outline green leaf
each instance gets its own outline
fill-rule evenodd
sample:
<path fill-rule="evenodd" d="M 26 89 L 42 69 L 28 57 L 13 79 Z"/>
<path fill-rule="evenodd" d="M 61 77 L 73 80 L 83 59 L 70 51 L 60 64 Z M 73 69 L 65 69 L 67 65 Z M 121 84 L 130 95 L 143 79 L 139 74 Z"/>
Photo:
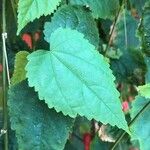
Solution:
<path fill-rule="evenodd" d="M 28 58 L 29 61 L 26 67 L 28 80 L 31 87 L 35 86 L 35 91 L 38 91 L 40 100 L 44 100 L 48 104 L 49 108 L 55 108 L 57 112 L 62 111 L 64 115 L 68 115 L 74 118 L 79 114 L 79 115 L 87 117 L 89 120 L 93 118 L 98 121 L 100 121 L 105 124 L 109 123 L 114 126 L 115 125 L 127 131 L 128 131 L 127 123 L 126 122 L 121 108 L 121 104 L 119 98 L 119 94 L 115 87 L 114 81 L 114 77 L 111 70 L 109 69 L 109 65 L 105 62 L 104 57 L 96 51 L 94 46 L 87 41 L 82 34 L 75 30 L 59 28 L 50 36 L 50 47 L 51 51 L 39 50 L 29 55 Z"/>
<path fill-rule="evenodd" d="M 116 15 L 119 9 L 119 0 L 93 0 L 95 1 L 91 0 L 70 0 L 70 3 L 74 5 L 78 5 L 85 6 L 89 7 L 93 13 L 93 16 L 96 18 L 111 19 L 113 19 Z"/>
<path fill-rule="evenodd" d="M 115 33 L 118 34 L 114 37 L 116 37 L 114 40 L 114 45 L 118 47 L 119 48 L 124 51 L 128 49 L 135 48 L 139 47 L 140 44 L 139 39 L 136 34 L 136 31 L 138 26 L 139 20 L 135 19 L 128 10 L 125 9 L 120 15 L 119 19 L 115 28 Z M 125 27 L 126 29 L 126 34 L 125 31 Z"/>
<path fill-rule="evenodd" d="M 83 142 L 80 140 L 74 138 L 76 137 L 72 137 L 72 138 L 69 142 L 68 140 L 65 146 L 65 149 L 63 150 L 83 150 L 84 148 Z M 74 140 L 73 142 L 71 141 Z M 75 141 L 75 142 L 74 143 L 74 141 Z"/>
<path fill-rule="evenodd" d="M 130 0 L 131 6 L 137 10 L 138 15 L 142 16 L 140 15 L 142 14 L 144 5 L 147 0 Z"/>
<path fill-rule="evenodd" d="M 136 70 L 139 70 L 141 67 L 143 71 L 146 68 L 145 65 L 144 61 L 143 56 L 140 49 L 139 50 L 140 44 L 139 38 L 136 35 L 136 31 L 138 26 L 139 20 L 137 20 L 131 16 L 130 12 L 126 10 L 125 11 L 125 19 L 124 16 L 124 11 L 120 16 L 115 29 L 115 35 L 116 33 L 113 43 L 115 48 L 118 49 L 119 47 L 120 51 L 121 49 L 122 55 L 119 60 L 111 60 L 111 67 L 117 79 L 117 80 L 121 81 L 128 80 L 133 74 L 137 75 Z M 126 29 L 126 35 L 125 32 L 125 27 Z"/>
<path fill-rule="evenodd" d="M 27 24 L 28 23 L 32 21 L 37 18 L 38 18 L 43 15 L 45 15 L 45 16 L 54 12 L 61 1 L 62 0 L 44 0 L 44 2 L 40 0 L 19 0 L 18 7 L 18 27 L 17 36 L 20 32 Z"/>
<path fill-rule="evenodd" d="M 73 131 L 73 133 L 71 139 L 69 140 L 68 141 L 65 146 L 65 150 L 84 150 L 84 148 L 83 137 L 85 133 L 90 133 L 91 131 L 91 121 L 87 120 L 87 118 L 83 117 L 77 116 L 75 120 Z"/>
<path fill-rule="evenodd" d="M 48 149 L 57 150 L 63 150 L 63 149 L 68 138 L 74 121 L 71 118 L 63 116 L 61 113 L 56 113 L 54 109 L 49 109 L 46 104 L 41 101 L 38 100 L 38 98 L 37 93 L 35 93 L 33 88 L 29 88 L 26 81 L 24 81 L 12 87 L 9 90 L 9 97 L 8 102 L 10 119 L 11 123 L 11 128 L 16 131 L 16 135 L 18 143 L 19 149 L 22 150 L 28 150 L 26 149 L 33 150 L 50 150 Z"/>
<path fill-rule="evenodd" d="M 140 95 L 146 98 L 150 98 L 150 83 L 142 86 L 139 86 L 138 89 L 140 91 L 138 91 Z"/>
<path fill-rule="evenodd" d="M 15 59 L 14 71 L 13 75 L 11 79 L 11 85 L 14 85 L 24 80 L 25 78 L 26 80 L 26 74 L 25 67 L 27 63 L 27 57 L 29 54 L 29 52 L 25 51 L 21 51 L 17 53 Z"/>
<path fill-rule="evenodd" d="M 150 102 L 149 104 L 150 99 L 146 99 L 143 97 L 139 96 L 138 95 L 132 105 L 131 118 L 133 119 L 146 104 L 148 104 L 146 108 L 134 122 L 132 126 L 131 125 L 132 140 L 136 140 L 138 139 L 140 143 L 140 150 L 149 150 L 150 136 L 150 123 L 149 125 L 150 119 Z"/>
<path fill-rule="evenodd" d="M 145 5 L 144 10 L 142 16 L 141 25 L 140 23 L 139 30 L 139 35 L 141 40 L 142 46 L 143 51 L 149 56 L 150 56 L 150 1 L 148 1 Z"/>
<path fill-rule="evenodd" d="M 48 43 L 49 42 L 51 34 L 58 28 L 60 27 L 67 28 L 75 29 L 80 32 L 84 34 L 86 39 L 87 38 L 90 42 L 90 43 L 96 46 L 97 49 L 99 45 L 99 38 L 98 29 L 96 25 L 95 21 L 92 16 L 90 12 L 88 12 L 84 9 L 82 7 L 76 6 L 71 6 L 65 5 L 58 9 L 58 10 L 54 15 L 51 22 L 46 22 L 45 25 L 45 31 L 44 29 L 45 39 Z"/>
<path fill-rule="evenodd" d="M 146 68 L 147 66 L 147 71 L 145 75 L 145 81 L 146 83 L 150 83 L 150 57 L 145 57 L 144 60 L 145 58 Z"/>

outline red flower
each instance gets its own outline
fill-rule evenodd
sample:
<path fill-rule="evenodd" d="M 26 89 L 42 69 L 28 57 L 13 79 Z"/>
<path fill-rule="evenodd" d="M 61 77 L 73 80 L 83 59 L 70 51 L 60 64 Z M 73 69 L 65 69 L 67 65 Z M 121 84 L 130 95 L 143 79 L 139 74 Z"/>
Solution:
<path fill-rule="evenodd" d="M 83 136 L 84 150 L 90 150 L 90 145 L 92 138 L 90 133 L 85 133 Z"/>
<path fill-rule="evenodd" d="M 126 112 L 129 110 L 129 106 L 128 101 L 124 101 L 122 104 L 122 109 L 125 113 Z"/>
<path fill-rule="evenodd" d="M 25 42 L 31 50 L 33 48 L 31 35 L 26 33 L 24 34 L 23 34 L 22 38 L 23 42 L 24 40 Z"/>

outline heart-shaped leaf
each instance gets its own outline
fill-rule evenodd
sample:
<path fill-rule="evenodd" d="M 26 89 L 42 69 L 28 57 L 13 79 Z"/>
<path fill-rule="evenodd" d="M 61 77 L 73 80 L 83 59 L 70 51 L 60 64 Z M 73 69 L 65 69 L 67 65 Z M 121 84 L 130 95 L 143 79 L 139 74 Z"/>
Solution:
<path fill-rule="evenodd" d="M 50 108 L 55 108 L 57 112 L 62 111 L 66 115 L 68 115 L 74 118 L 79 114 L 79 115 L 87 117 L 89 119 L 93 118 L 104 123 L 105 124 L 109 123 L 112 125 L 117 125 L 118 127 L 128 131 L 128 127 L 126 122 L 121 108 L 121 104 L 119 98 L 119 94 L 115 87 L 114 80 L 115 79 L 107 63 L 102 55 L 98 53 L 94 46 L 89 43 L 82 34 L 75 30 L 68 29 L 58 28 L 55 32 L 51 34 L 50 41 L 50 47 L 51 51 L 39 50 L 29 55 L 28 58 L 29 61 L 26 67 L 29 86 L 33 87 L 34 85 L 36 91 L 38 91 L 40 100 L 43 100 L 43 98 Z"/>

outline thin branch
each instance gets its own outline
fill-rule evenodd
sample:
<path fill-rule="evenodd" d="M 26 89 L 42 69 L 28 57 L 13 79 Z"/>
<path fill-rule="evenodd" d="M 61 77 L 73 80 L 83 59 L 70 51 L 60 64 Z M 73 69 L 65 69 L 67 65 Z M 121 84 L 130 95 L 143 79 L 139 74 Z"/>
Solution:
<path fill-rule="evenodd" d="M 123 3 L 125 3 L 124 7 L 125 6 L 123 13 L 124 19 L 124 26 L 125 40 L 125 46 L 127 50 L 128 41 L 127 40 L 127 28 L 126 15 L 126 1 Z"/>
<path fill-rule="evenodd" d="M 17 21 L 17 17 L 16 8 L 15 7 L 14 0 L 10 0 L 11 2 L 12 7 L 14 16 L 15 22 Z"/>
<path fill-rule="evenodd" d="M 70 1 L 66 0 L 66 4 L 69 4 L 69 2 Z"/>
<path fill-rule="evenodd" d="M 8 60 L 6 48 L 6 45 L 7 33 L 2 33 L 2 39 L 3 47 L 3 51 L 6 65 L 5 63 L 5 66 L 7 74 L 7 77 L 8 83 L 10 86 L 10 75 L 9 71 Z"/>
<path fill-rule="evenodd" d="M 3 118 L 4 122 L 3 129 L 4 130 L 7 132 L 4 135 L 4 150 L 8 150 L 8 131 L 7 133 L 8 127 L 8 119 L 7 104 L 7 84 L 6 69 L 6 44 L 5 42 L 6 38 L 5 34 L 7 34 L 6 31 L 6 0 L 3 0 L 2 3 L 2 26 L 3 34 L 2 32 L 3 44 L 3 63 L 2 61 L 3 65 L 3 72 L 2 76 L 3 80 Z"/>
<path fill-rule="evenodd" d="M 91 133 L 93 139 L 95 136 L 95 120 L 93 118 L 91 121 Z"/>
<path fill-rule="evenodd" d="M 142 113 L 150 106 L 150 102 L 148 102 L 137 114 L 131 121 L 128 126 L 131 127 L 136 120 L 137 120 L 139 116 L 141 116 Z M 118 144 L 122 139 L 125 135 L 126 134 L 125 130 L 121 135 L 116 141 L 112 148 L 110 149 L 113 150 L 114 150 Z"/>
<path fill-rule="evenodd" d="M 111 32 L 110 34 L 108 43 L 104 51 L 105 55 L 107 51 L 111 44 L 112 39 L 116 25 L 118 21 L 118 19 L 122 10 L 124 6 L 124 2 L 120 7 L 118 12 L 115 18 L 114 23 L 112 27 Z"/>

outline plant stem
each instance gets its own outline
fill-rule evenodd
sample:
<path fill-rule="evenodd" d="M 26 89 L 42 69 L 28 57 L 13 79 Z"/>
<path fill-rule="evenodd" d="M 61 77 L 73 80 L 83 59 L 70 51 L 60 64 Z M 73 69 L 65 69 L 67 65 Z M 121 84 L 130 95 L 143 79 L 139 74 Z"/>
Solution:
<path fill-rule="evenodd" d="M 93 139 L 95 136 L 95 120 L 93 118 L 91 121 L 91 135 Z"/>
<path fill-rule="evenodd" d="M 11 2 L 12 7 L 14 16 L 15 22 L 17 21 L 17 15 L 15 7 L 14 0 L 10 0 Z"/>
<path fill-rule="evenodd" d="M 127 28 L 126 15 L 126 0 L 124 0 L 124 5 L 125 7 L 123 12 L 124 22 L 124 26 L 125 40 L 125 45 L 127 51 L 128 40 L 127 39 Z"/>
<path fill-rule="evenodd" d="M 110 34 L 108 43 L 104 51 L 104 52 L 106 56 L 106 53 L 111 44 L 112 39 L 116 25 L 121 12 L 124 6 L 124 2 L 120 7 L 118 12 L 115 18 L 114 23 L 112 27 L 111 32 Z"/>
<path fill-rule="evenodd" d="M 5 41 L 4 37 L 6 32 L 6 13 L 5 15 L 6 7 L 6 0 L 3 0 L 2 3 L 2 26 L 3 30 L 2 28 L 3 32 L 2 34 L 3 40 L 3 63 L 2 61 L 3 67 L 3 73 L 2 75 L 3 81 L 2 85 L 3 83 L 3 119 L 4 123 L 3 126 L 3 130 L 7 131 L 4 134 L 4 150 L 8 150 L 8 118 L 7 114 L 8 116 L 7 112 L 8 114 L 7 109 L 7 85 L 6 70 L 6 59 L 5 54 L 6 54 L 5 52 L 6 48 Z"/>
<path fill-rule="evenodd" d="M 131 127 L 132 125 L 143 112 L 150 106 L 150 102 L 148 102 L 137 114 L 131 121 L 128 126 Z M 112 148 L 110 149 L 113 150 L 114 150 L 118 144 L 122 139 L 125 135 L 126 134 L 125 130 L 121 135 L 116 141 Z"/>
<path fill-rule="evenodd" d="M 66 4 L 70 3 L 68 1 L 68 0 L 66 0 Z"/>

